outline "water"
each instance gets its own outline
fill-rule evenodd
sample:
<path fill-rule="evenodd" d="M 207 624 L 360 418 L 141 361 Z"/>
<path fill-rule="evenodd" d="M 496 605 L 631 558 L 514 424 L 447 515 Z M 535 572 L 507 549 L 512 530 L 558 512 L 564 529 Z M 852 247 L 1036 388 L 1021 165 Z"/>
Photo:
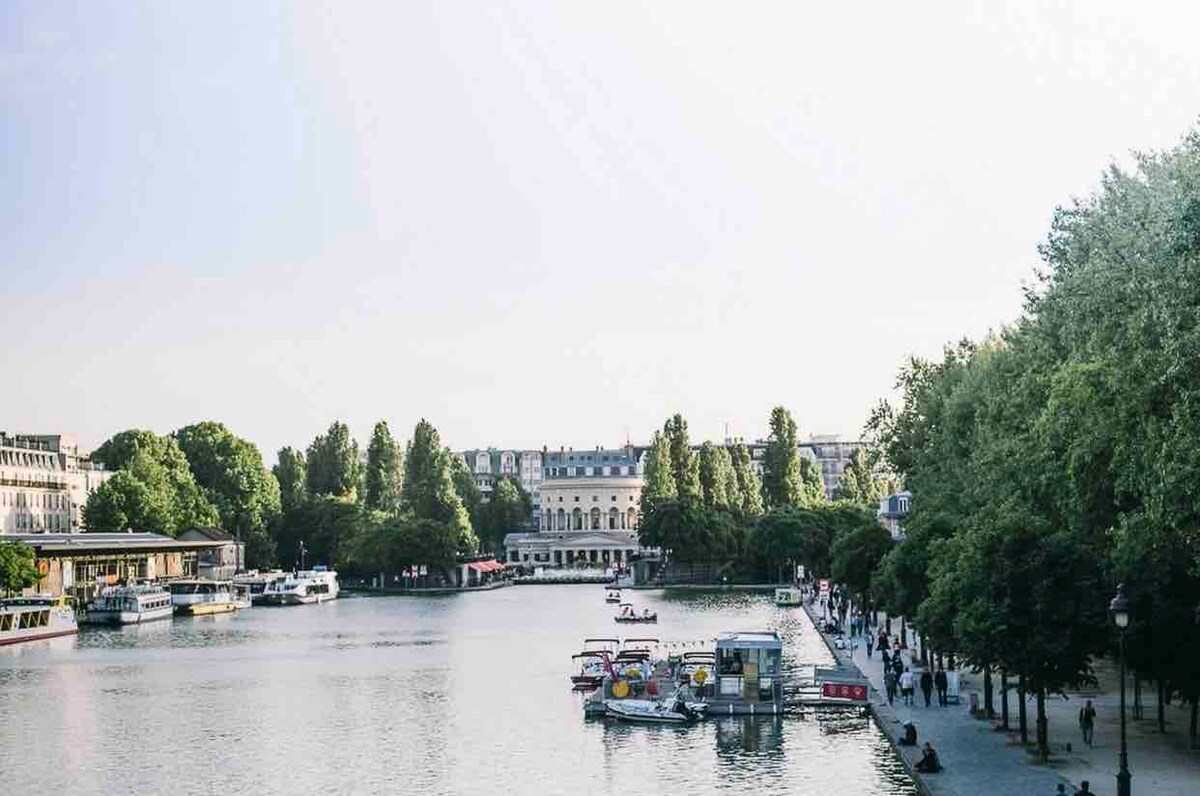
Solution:
<path fill-rule="evenodd" d="M 570 691 L 570 658 L 585 636 L 655 636 L 665 641 L 711 638 L 721 630 L 775 627 L 786 637 L 785 660 L 830 663 L 830 656 L 799 609 L 776 609 L 764 595 L 636 593 L 635 602 L 659 611 L 659 625 L 617 626 L 598 586 L 520 586 L 488 592 L 437 597 L 348 598 L 318 606 L 255 608 L 236 615 L 176 620 L 117 629 L 83 629 L 79 636 L 0 648 L 0 784 L 2 793 L 338 794 L 393 793 L 452 794 L 771 793 L 916 794 L 878 729 L 864 716 L 717 719 L 686 727 L 627 725 L 583 719 L 579 695 Z"/>

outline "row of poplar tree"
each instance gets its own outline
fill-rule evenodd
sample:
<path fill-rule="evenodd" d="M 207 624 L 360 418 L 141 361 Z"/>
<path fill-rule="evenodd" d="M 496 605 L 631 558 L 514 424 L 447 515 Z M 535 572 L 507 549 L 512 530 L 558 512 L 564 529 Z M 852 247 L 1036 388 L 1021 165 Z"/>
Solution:
<path fill-rule="evenodd" d="M 860 583 L 864 576 L 851 570 L 862 560 L 878 561 L 891 545 L 890 535 L 875 521 L 875 508 L 881 498 L 894 488 L 894 482 L 878 474 L 866 451 L 856 451 L 841 477 L 833 501 L 828 500 L 818 463 L 800 455 L 797 425 L 787 408 L 777 407 L 771 413 L 767 442 L 763 452 L 761 482 L 752 464 L 750 451 L 744 443 L 717 445 L 707 441 L 693 450 L 685 418 L 677 414 L 667 420 L 661 431 L 655 431 L 645 457 L 639 535 L 642 545 L 663 550 L 668 580 L 712 581 L 727 580 L 787 582 L 800 564 L 817 577 L 834 574 L 846 583 Z"/>
<path fill-rule="evenodd" d="M 1200 287 L 1200 132 L 1170 151 L 1138 156 L 1133 169 L 1110 168 L 1096 194 L 1058 210 L 1041 252 L 1045 264 L 1017 322 L 980 342 L 965 341 L 946 349 L 941 361 L 911 360 L 899 373 L 900 403 L 880 405 L 867 428 L 914 495 L 906 540 L 887 554 L 874 574 L 871 591 L 891 612 L 911 618 L 932 648 L 956 652 L 990 675 L 997 672 L 1037 699 L 1037 750 L 1049 753 L 1043 704 L 1048 695 L 1093 681 L 1093 660 L 1114 651 L 1118 633 L 1106 611 L 1118 583 L 1123 583 L 1132 607 L 1126 650 L 1137 677 L 1157 684 L 1160 729 L 1165 725 L 1161 705 L 1176 696 L 1191 702 L 1191 743 L 1196 746 L 1200 674 Z"/>
<path fill-rule="evenodd" d="M 302 543 L 310 563 L 324 562 L 351 572 L 396 572 L 419 565 L 436 572 L 450 566 L 458 555 L 496 549 L 505 532 L 527 525 L 533 502 L 517 480 L 505 476 L 495 483 L 491 499 L 485 503 L 464 460 L 442 446 L 436 428 L 422 419 L 403 449 L 382 420 L 375 425 L 363 464 L 359 446 L 344 423 L 335 422 L 302 452 L 288 446 L 279 451 L 277 464 L 268 471 L 256 446 L 215 422 L 201 422 L 162 436 L 137 428 L 116 434 L 92 454 L 116 473 L 89 498 L 84 510 L 84 524 L 91 530 L 137 530 L 174 536 L 190 526 L 221 527 L 244 541 L 248 567 L 297 564 Z"/>

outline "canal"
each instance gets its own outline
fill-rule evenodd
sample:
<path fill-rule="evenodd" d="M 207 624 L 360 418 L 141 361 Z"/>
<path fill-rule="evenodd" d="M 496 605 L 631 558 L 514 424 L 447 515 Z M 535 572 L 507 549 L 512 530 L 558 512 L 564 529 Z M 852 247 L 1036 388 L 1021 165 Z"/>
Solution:
<path fill-rule="evenodd" d="M 198 793 L 308 794 L 393 793 L 652 794 L 657 793 L 916 794 L 915 788 L 870 718 L 859 715 L 809 715 L 778 720 L 725 718 L 687 727 L 623 725 L 582 719 L 580 696 L 570 691 L 571 657 L 586 636 L 651 636 L 674 641 L 711 638 L 723 630 L 775 627 L 786 638 L 785 660 L 830 663 L 828 652 L 799 609 L 777 609 L 765 595 L 636 592 L 634 602 L 658 611 L 659 625 L 619 626 L 598 586 L 519 586 L 488 592 L 435 597 L 348 598 L 317 606 L 251 609 L 235 616 L 181 619 L 113 630 L 84 628 L 78 636 L 0 649 L 0 773 L 12 793 Z"/>

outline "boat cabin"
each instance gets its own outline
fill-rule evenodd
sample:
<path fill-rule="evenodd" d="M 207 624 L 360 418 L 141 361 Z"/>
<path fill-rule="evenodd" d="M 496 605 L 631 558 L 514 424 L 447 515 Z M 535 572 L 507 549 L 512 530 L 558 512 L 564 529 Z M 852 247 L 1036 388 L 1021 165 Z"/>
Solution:
<path fill-rule="evenodd" d="M 775 631 L 745 631 L 722 634 L 716 641 L 716 698 L 750 703 L 761 702 L 779 703 L 782 696 L 780 677 L 782 649 L 782 641 Z"/>

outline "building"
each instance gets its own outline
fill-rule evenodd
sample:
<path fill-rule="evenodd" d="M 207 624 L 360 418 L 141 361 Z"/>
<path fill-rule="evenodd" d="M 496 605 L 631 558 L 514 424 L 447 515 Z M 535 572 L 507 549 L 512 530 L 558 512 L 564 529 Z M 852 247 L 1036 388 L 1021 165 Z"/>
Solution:
<path fill-rule="evenodd" d="M 245 545 L 228 532 L 219 528 L 192 526 L 179 533 L 176 538 L 182 541 L 210 542 L 214 545 L 199 551 L 197 563 L 197 577 L 218 580 L 227 580 L 232 578 L 234 574 L 244 569 L 245 557 Z"/>
<path fill-rule="evenodd" d="M 198 559 L 203 552 L 219 543 L 207 541 L 185 541 L 151 533 L 83 533 L 67 534 L 24 533 L 7 535 L 6 541 L 20 541 L 33 548 L 40 577 L 38 584 L 28 591 L 55 596 L 67 595 L 85 603 L 97 596 L 103 587 L 122 581 L 139 581 L 194 577 L 198 574 Z"/>
<path fill-rule="evenodd" d="M 912 495 L 910 491 L 905 490 L 885 497 L 880 500 L 877 517 L 881 525 L 888 530 L 894 540 L 904 539 L 903 521 L 909 513 Z"/>
<path fill-rule="evenodd" d="M 461 454 L 475 478 L 475 482 L 485 502 L 489 499 L 497 479 L 506 476 L 516 478 L 530 495 L 533 505 L 529 527 L 537 529 L 540 516 L 540 489 L 543 478 L 542 451 L 532 450 L 487 448 L 464 451 Z"/>
<path fill-rule="evenodd" d="M 582 561 L 595 566 L 624 565 L 640 548 L 636 532 L 639 521 L 643 449 L 628 445 L 619 449 L 576 450 L 569 448 L 542 452 L 538 533 L 510 533 L 505 539 L 505 553 L 509 562 L 533 566 L 576 566 Z"/>
<path fill-rule="evenodd" d="M 836 435 L 812 435 L 809 439 L 798 443 L 798 451 L 801 456 L 817 464 L 820 470 L 827 498 L 833 500 L 842 475 L 851 458 L 854 451 L 863 447 L 865 443 L 858 441 L 843 441 Z M 763 462 L 768 442 L 762 439 L 745 443 L 751 458 L 751 467 L 761 481 L 763 474 Z M 743 441 L 726 438 L 726 445 L 733 445 Z M 693 449 L 699 451 L 698 446 Z"/>
<path fill-rule="evenodd" d="M 112 474 L 101 465 L 79 455 L 75 435 L 11 435 L 0 431 L 0 534 L 70 532 L 79 531 L 82 526 L 82 510 L 89 496 Z"/>

